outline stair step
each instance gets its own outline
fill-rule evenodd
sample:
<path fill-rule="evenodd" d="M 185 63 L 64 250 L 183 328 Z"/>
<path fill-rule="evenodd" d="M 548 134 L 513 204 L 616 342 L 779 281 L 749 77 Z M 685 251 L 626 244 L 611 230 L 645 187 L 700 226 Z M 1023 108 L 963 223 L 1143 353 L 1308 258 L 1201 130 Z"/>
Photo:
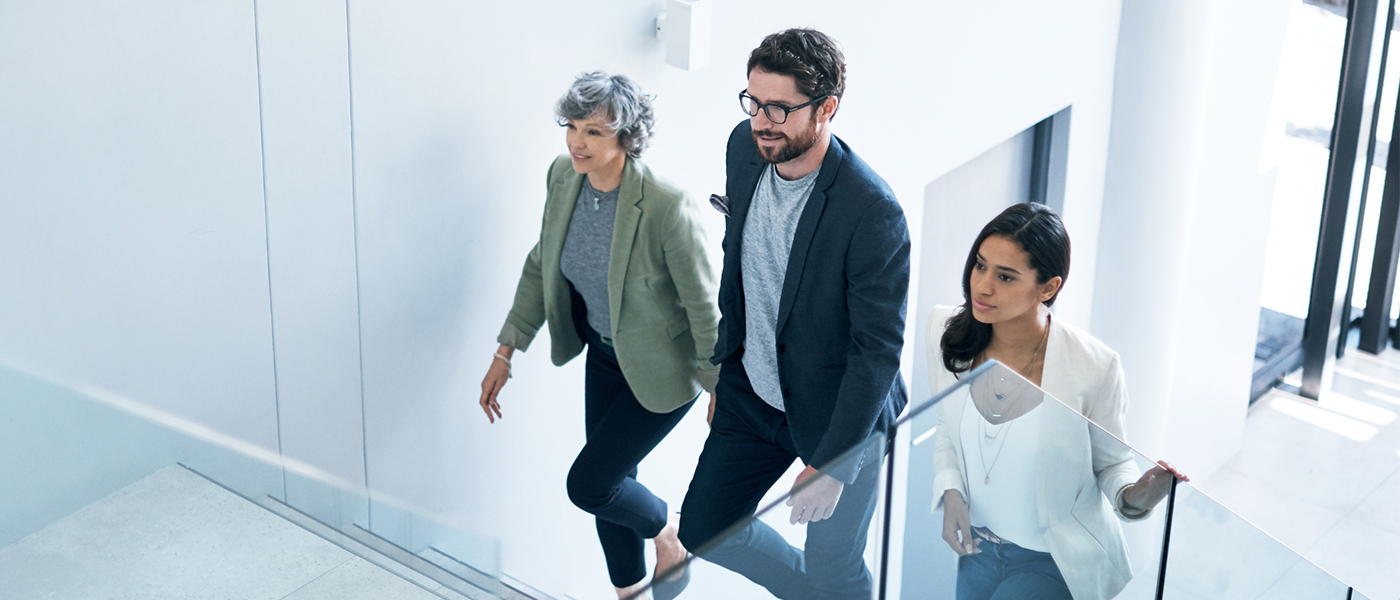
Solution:
<path fill-rule="evenodd" d="M 256 503 L 275 514 L 371 563 L 447 600 L 494 600 L 499 596 L 470 584 L 445 571 L 438 569 L 439 573 L 425 572 L 400 559 L 401 554 L 406 551 L 356 526 L 351 526 L 351 533 L 357 534 L 361 532 L 373 539 L 398 549 L 398 553 L 384 552 L 380 544 L 367 543 L 362 539 L 326 524 L 272 497 L 265 497 Z M 461 592 L 469 588 L 472 592 Z"/>
<path fill-rule="evenodd" d="M 480 588 L 489 590 L 500 586 L 499 580 L 495 577 L 461 561 L 433 547 L 429 548 L 419 553 L 419 557 Z"/>
<path fill-rule="evenodd" d="M 500 597 L 504 600 L 557 600 L 556 598 L 533 587 L 503 572 L 500 575 L 500 579 L 504 589 L 502 590 L 515 595 L 508 595 L 504 594 Z"/>
<path fill-rule="evenodd" d="M 498 591 L 500 583 L 492 579 L 482 582 L 486 587 L 461 577 L 450 571 L 412 552 L 357 525 L 352 524 L 345 530 L 345 534 L 366 546 L 440 583 L 449 589 L 474 600 L 483 600 L 500 598 Z"/>

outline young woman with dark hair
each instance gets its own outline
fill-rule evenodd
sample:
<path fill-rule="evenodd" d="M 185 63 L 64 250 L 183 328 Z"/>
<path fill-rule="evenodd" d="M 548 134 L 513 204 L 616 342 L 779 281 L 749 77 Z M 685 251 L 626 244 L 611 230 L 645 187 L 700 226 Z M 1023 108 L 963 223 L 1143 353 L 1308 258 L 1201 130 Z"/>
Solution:
<path fill-rule="evenodd" d="M 934 390 L 946 389 L 965 373 L 992 359 L 1001 364 L 968 386 L 968 393 L 946 399 L 938 406 L 938 427 L 935 434 L 935 509 L 942 504 L 944 519 L 943 538 L 959 556 L 957 600 L 1069 599 L 1104 600 L 1116 596 L 1131 578 L 1126 545 L 1114 514 L 1124 521 L 1142 519 L 1165 496 L 1172 476 L 1182 476 L 1164 462 L 1140 476 L 1130 449 L 1076 417 L 1068 421 L 1039 408 L 1046 393 L 1120 440 L 1123 436 L 1128 396 L 1118 355 L 1089 334 L 1053 319 L 1050 309 L 1069 275 L 1071 244 L 1060 217 L 1044 205 L 1026 203 L 1010 206 L 982 229 L 969 253 L 963 275 L 963 306 L 936 308 L 929 320 L 929 371 Z M 1037 465 L 1055 464 L 1054 473 Z"/>

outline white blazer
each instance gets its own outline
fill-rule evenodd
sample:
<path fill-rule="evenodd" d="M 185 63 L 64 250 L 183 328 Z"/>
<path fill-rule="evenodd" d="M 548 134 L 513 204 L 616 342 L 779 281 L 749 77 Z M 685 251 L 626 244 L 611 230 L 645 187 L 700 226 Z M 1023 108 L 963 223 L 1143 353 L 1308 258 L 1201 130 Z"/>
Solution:
<path fill-rule="evenodd" d="M 1072 410 L 1047 410 L 1042 418 L 1036 462 L 1036 494 L 1040 525 L 1047 528 L 1046 540 L 1050 553 L 1076 600 L 1107 600 L 1117 595 L 1132 577 L 1125 540 L 1118 519 L 1131 520 L 1146 518 L 1148 512 L 1130 518 L 1122 514 L 1121 491 L 1141 477 L 1130 449 L 1120 441 L 1124 436 L 1127 397 L 1124 376 L 1117 353 L 1086 333 L 1052 318 L 1045 355 L 1041 389 Z M 934 456 L 935 478 L 935 511 L 940 507 L 944 490 L 955 489 L 968 498 L 959 425 L 966 402 L 948 400 L 938 405 Z M 935 394 L 957 383 L 957 377 L 943 366 L 940 342 L 947 320 L 961 308 L 940 306 L 931 311 L 927 334 L 930 385 Z M 1075 413 L 1092 420 L 1099 427 L 1092 427 Z"/>

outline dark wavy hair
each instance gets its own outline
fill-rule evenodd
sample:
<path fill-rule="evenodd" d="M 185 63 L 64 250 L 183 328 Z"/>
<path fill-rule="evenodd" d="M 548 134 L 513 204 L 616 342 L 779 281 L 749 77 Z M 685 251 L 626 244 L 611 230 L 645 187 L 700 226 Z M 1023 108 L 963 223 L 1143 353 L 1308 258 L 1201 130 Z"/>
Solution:
<path fill-rule="evenodd" d="M 791 76 L 795 80 L 797 91 L 811 99 L 826 96 L 833 96 L 839 99 L 843 96 L 846 82 L 846 66 L 843 53 L 835 40 L 825 34 L 815 30 L 795 28 L 768 35 L 750 54 L 746 73 L 750 73 L 756 68 L 775 74 Z"/>
<path fill-rule="evenodd" d="M 972 315 L 970 279 L 981 246 L 988 237 L 996 235 L 1015 242 L 1029 255 L 1030 266 L 1037 271 L 1037 283 L 1042 284 L 1057 276 L 1061 278 L 1061 291 L 1070 271 L 1071 253 L 1070 239 L 1061 219 L 1052 209 L 1040 204 L 1022 203 L 1007 208 L 981 230 L 968 255 L 962 278 L 964 302 L 960 310 L 948 319 L 940 344 L 944 367 L 954 374 L 969 371 L 974 361 L 989 345 L 992 335 L 992 326 L 978 321 Z M 1052 306 L 1058 296 L 1058 289 L 1054 295 L 1043 303 Z"/>

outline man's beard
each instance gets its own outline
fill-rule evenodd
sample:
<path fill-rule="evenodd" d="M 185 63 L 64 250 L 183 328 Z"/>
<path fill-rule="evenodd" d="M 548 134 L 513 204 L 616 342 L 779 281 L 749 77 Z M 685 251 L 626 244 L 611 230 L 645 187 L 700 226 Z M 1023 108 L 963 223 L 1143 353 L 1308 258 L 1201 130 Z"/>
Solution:
<path fill-rule="evenodd" d="M 818 128 L 812 126 L 805 135 L 796 138 L 790 137 L 786 134 L 770 130 L 753 130 L 752 134 L 759 151 L 760 158 L 766 163 L 775 164 L 785 163 L 796 158 L 814 146 L 818 139 Z M 776 148 L 766 148 L 758 143 L 760 134 L 772 135 L 774 134 L 782 136 L 784 143 Z"/>

